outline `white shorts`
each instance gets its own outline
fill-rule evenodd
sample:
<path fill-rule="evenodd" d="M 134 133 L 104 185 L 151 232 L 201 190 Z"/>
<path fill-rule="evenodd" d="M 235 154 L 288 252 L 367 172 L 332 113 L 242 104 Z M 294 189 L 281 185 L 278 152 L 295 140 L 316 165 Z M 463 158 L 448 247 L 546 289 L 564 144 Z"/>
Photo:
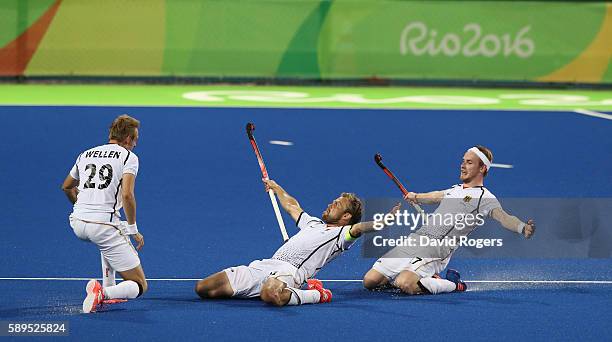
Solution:
<path fill-rule="evenodd" d="M 261 288 L 263 284 L 267 279 L 272 277 L 281 280 L 290 287 L 300 287 L 302 284 L 298 275 L 297 268 L 287 262 L 273 259 L 265 259 L 261 260 L 256 260 L 252 262 L 247 266 L 241 265 L 224 269 L 229 279 L 232 288 L 234 292 L 233 297 L 240 298 L 249 298 L 258 297 L 261 292 Z"/>
<path fill-rule="evenodd" d="M 379 258 L 374 264 L 372 268 L 382 274 L 388 279 L 392 281 L 403 271 L 410 271 L 416 274 L 422 278 L 430 277 L 437 273 L 439 273 L 445 269 L 450 259 L 450 254 L 446 259 L 434 258 Z"/>
<path fill-rule="evenodd" d="M 140 265 L 140 260 L 137 252 L 131 243 L 129 237 L 121 235 L 118 229 L 111 226 L 92 223 L 86 223 L 71 215 L 69 219 L 72 228 L 76 236 L 82 240 L 91 242 L 97 245 L 102 254 L 112 268 L 116 271 L 121 272 L 130 270 Z M 104 222 L 104 220 L 96 220 L 94 216 L 85 218 L 79 217 L 88 221 L 95 221 Z M 105 215 L 107 219 L 108 221 L 108 215 Z"/>

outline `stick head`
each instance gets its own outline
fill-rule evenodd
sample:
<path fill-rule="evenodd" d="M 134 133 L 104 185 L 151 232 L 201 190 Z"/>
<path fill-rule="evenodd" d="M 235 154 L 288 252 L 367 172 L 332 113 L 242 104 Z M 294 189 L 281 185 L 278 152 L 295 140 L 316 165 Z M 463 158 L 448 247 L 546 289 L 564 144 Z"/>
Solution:
<path fill-rule="evenodd" d="M 247 123 L 246 127 L 246 131 L 249 138 L 249 139 L 253 139 L 253 132 L 255 129 L 255 125 L 252 123 Z"/>
<path fill-rule="evenodd" d="M 384 168 L 384 166 L 382 162 L 382 157 L 380 153 L 376 153 L 374 157 L 375 162 L 382 168 Z"/>

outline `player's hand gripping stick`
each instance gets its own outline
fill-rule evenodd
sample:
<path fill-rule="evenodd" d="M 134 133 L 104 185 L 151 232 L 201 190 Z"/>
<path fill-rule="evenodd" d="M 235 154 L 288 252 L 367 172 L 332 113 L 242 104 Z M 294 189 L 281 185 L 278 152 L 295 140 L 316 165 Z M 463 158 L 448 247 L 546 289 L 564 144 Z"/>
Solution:
<path fill-rule="evenodd" d="M 269 180 L 269 178 L 267 170 L 253 134 L 256 126 L 252 123 L 247 123 L 246 127 L 246 131 L 250 142 L 257 157 L 258 162 L 261 170 L 263 179 Z M 269 189 L 268 192 L 279 226 L 283 239 L 285 242 L 289 239 L 275 195 L 272 189 Z"/>
<path fill-rule="evenodd" d="M 391 171 L 382 163 L 382 157 L 380 153 L 376 153 L 374 157 L 375 162 L 396 185 L 400 190 L 404 196 L 409 193 L 403 185 Z M 424 215 L 425 213 L 423 209 L 415 202 L 410 202 L 410 204 L 416 209 L 419 214 Z"/>

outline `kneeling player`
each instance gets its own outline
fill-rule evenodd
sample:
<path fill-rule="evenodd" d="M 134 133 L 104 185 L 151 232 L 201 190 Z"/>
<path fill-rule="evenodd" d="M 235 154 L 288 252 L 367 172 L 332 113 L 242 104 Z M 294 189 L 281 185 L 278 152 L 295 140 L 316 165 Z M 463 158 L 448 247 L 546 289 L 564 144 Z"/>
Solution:
<path fill-rule="evenodd" d="M 373 222 L 359 223 L 362 215 L 362 203 L 354 194 L 344 193 L 329 205 L 320 219 L 309 215 L 303 211 L 296 199 L 290 196 L 285 190 L 272 180 L 264 181 L 267 186 L 276 193 L 282 206 L 296 222 L 299 232 L 288 240 L 270 259 L 256 260 L 245 266 L 231 267 L 210 276 L 198 282 L 194 291 L 202 298 L 246 298 L 259 297 L 267 303 L 278 306 L 331 302 L 332 292 L 324 288 L 321 282 L 311 278 L 325 265 L 351 247 L 355 240 L 365 232 L 373 229 Z M 304 283 L 308 283 L 308 290 L 299 289 Z"/>
<path fill-rule="evenodd" d="M 492 162 L 492 152 L 484 146 L 471 147 L 464 155 L 460 169 L 460 179 L 462 183 L 444 191 L 436 191 L 422 194 L 408 193 L 405 197 L 406 201 L 428 204 L 440 204 L 433 214 L 452 215 L 480 214 L 484 217 L 491 217 L 499 222 L 505 228 L 530 238 L 535 231 L 535 224 L 532 219 L 525 223 L 505 212 L 496 198 L 483 184 Z M 444 270 L 457 247 L 449 247 L 438 257 L 397 257 L 403 254 L 413 254 L 414 250 L 401 249 L 407 247 L 397 247 L 386 255 L 376 261 L 371 270 L 366 273 L 363 280 L 364 288 L 373 289 L 390 284 L 408 294 L 418 294 L 429 293 L 434 294 L 458 291 L 465 291 L 466 287 L 465 283 L 461 281 L 459 273 L 454 270 L 448 270 L 445 280 L 432 276 Z M 447 238 L 468 237 L 478 226 L 474 224 L 470 225 L 465 222 L 464 227 L 459 229 L 459 225 L 425 224 L 411 236 L 415 238 L 423 237 L 440 240 Z"/>
<path fill-rule="evenodd" d="M 136 223 L 136 203 L 134 193 L 135 181 L 139 166 L 138 157 L 131 151 L 137 145 L 139 121 L 127 115 L 120 115 L 111 125 L 108 144 L 94 147 L 85 151 L 79 155 L 73 167 L 63 183 L 62 188 L 74 206 L 73 212 L 70 216 L 70 224 L 76 236 L 81 239 L 96 244 L 101 253 L 103 284 L 93 279 L 88 282 L 86 288 L 87 295 L 83 303 L 83 313 L 95 312 L 100 304 L 109 303 L 135 298 L 147 291 L 147 282 L 137 252 L 144 244 L 144 238 L 138 231 Z M 119 272 L 124 281 L 115 285 L 115 271 Z M 123 207 L 127 221 L 120 221 L 119 210 Z M 130 236 L 138 243 L 136 250 L 131 243 Z"/>

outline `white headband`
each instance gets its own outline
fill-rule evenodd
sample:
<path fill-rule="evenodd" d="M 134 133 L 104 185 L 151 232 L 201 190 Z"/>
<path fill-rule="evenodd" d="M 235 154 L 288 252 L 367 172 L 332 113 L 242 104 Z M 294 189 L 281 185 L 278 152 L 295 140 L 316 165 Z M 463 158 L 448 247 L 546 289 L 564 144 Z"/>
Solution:
<path fill-rule="evenodd" d="M 482 161 L 485 165 L 488 171 L 489 170 L 491 166 L 491 162 L 477 147 L 473 147 L 469 149 L 468 152 L 472 152 L 476 154 Z"/>

